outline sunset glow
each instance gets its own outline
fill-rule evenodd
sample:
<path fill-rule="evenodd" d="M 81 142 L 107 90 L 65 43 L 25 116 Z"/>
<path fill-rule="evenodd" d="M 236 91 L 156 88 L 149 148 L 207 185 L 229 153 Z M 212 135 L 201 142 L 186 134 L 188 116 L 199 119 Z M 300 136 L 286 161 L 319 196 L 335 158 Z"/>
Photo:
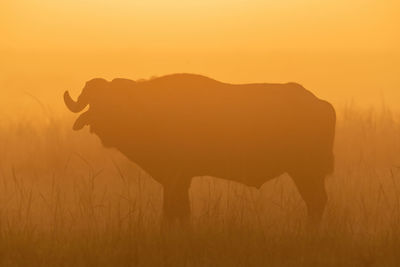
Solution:
<path fill-rule="evenodd" d="M 84 81 L 94 77 L 123 77 L 137 79 L 177 72 L 188 72 L 199 73 L 228 82 L 280 82 L 295 81 L 340 105 L 352 100 L 362 104 L 379 104 L 384 100 L 392 106 L 397 106 L 400 64 L 400 36 L 399 5 L 397 1 L 358 0 L 352 1 L 302 1 L 296 0 L 274 1 L 160 1 L 156 0 L 144 1 L 54 1 L 21 0 L 17 1 L 3 1 L 0 5 L 1 54 L 0 83 L 3 91 L 15 98 L 20 98 L 22 92 L 27 92 L 47 101 L 64 90 L 70 88 L 81 88 Z"/>
<path fill-rule="evenodd" d="M 400 50 L 400 0 L 0 0 L 0 266 L 188 266 L 255 266 L 297 267 L 322 266 L 400 266 Z"/>

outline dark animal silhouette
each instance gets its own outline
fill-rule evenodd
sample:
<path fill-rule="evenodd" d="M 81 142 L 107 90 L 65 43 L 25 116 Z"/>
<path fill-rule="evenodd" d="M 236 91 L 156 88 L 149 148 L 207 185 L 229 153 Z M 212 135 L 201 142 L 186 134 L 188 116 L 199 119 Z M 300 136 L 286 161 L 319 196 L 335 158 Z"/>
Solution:
<path fill-rule="evenodd" d="M 106 147 L 114 147 L 140 166 L 162 185 L 164 190 L 163 211 L 165 218 L 171 220 L 189 218 L 190 208 L 188 191 L 193 176 L 211 176 L 223 178 L 259 188 L 267 181 L 286 172 L 291 176 L 307 206 L 310 221 L 316 223 L 320 221 L 327 201 L 325 186 L 325 176 L 333 171 L 334 159 L 332 151 L 335 131 L 335 111 L 331 104 L 319 99 L 297 83 L 277 84 L 258 83 L 254 84 L 227 84 L 203 76 L 191 74 L 174 74 L 148 80 L 136 82 L 128 79 L 115 79 L 110 82 L 99 78 L 88 81 L 77 101 L 72 100 L 67 91 L 64 96 L 66 106 L 73 112 L 81 112 L 88 104 L 90 109 L 79 116 L 72 129 L 78 130 L 89 124 L 91 132 L 96 133 Z"/>

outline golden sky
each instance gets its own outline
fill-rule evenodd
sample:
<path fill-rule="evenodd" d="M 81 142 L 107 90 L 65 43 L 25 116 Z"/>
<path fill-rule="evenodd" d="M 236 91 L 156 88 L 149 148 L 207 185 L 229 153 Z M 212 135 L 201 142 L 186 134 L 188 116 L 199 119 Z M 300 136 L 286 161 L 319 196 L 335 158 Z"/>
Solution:
<path fill-rule="evenodd" d="M 379 104 L 383 101 L 394 107 L 400 95 L 400 4 L 394 0 L 301 0 L 190 0 L 186 1 L 170 0 L 113 0 L 1 0 L 0 6 L 0 89 L 3 95 L 0 101 L 10 103 L 1 107 L 0 112 L 16 107 L 22 109 L 33 100 L 26 96 L 31 93 L 49 106 L 60 107 L 62 91 L 69 89 L 76 96 L 86 81 L 95 77 L 113 78 L 122 77 L 136 79 L 178 72 L 189 72 L 203 74 L 222 81 L 234 83 L 255 82 L 299 82 L 319 96 L 339 105 L 352 100 L 364 104 Z"/>

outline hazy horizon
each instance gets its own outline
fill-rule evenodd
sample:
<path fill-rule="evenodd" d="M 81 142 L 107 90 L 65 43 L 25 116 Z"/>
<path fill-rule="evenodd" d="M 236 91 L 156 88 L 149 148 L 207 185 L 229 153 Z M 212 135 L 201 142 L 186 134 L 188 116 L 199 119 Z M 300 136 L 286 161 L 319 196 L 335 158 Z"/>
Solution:
<path fill-rule="evenodd" d="M 0 86 L 3 93 L 2 108 L 7 113 L 21 107 L 29 108 L 32 99 L 26 95 L 33 95 L 56 110 L 63 110 L 61 95 L 66 89 L 77 95 L 87 80 L 96 77 L 111 79 L 117 77 L 136 79 L 182 72 L 202 74 L 221 81 L 235 83 L 269 82 L 273 83 L 298 82 L 320 97 L 329 100 L 335 105 L 342 105 L 351 101 L 363 106 L 378 106 L 383 103 L 394 109 L 398 109 L 400 59 L 399 44 L 400 20 L 397 16 L 399 5 L 396 1 L 330 1 L 326 2 L 289 0 L 276 2 L 252 1 L 187 1 L 183 3 L 176 1 L 159 1 L 153 0 L 144 2 L 114 1 L 109 3 L 105 1 L 21 1 L 6 1 L 0 4 L 0 52 L 2 59 L 0 66 Z"/>
<path fill-rule="evenodd" d="M 388 0 L 319 1 L 315 0 L 186 0 L 107 1 L 101 0 L 2 0 L 0 6 L 0 169 L 0 266 L 331 266 L 400 266 L 400 101 L 400 1 Z M 108 83 L 100 79 L 85 83 L 98 76 L 109 80 L 119 77 L 135 80 L 162 76 L 174 73 L 193 73 L 231 84 L 297 82 L 324 101 L 320 101 L 296 84 L 229 86 L 194 75 L 175 75 L 141 83 L 118 80 Z"/>

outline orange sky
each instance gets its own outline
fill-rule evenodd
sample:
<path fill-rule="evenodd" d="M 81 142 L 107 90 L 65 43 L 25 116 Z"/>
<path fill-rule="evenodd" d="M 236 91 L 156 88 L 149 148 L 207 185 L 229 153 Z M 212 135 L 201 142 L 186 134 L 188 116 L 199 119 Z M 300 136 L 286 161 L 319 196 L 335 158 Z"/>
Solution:
<path fill-rule="evenodd" d="M 394 0 L 338 0 L 334 1 L 300 0 L 230 0 L 190 0 L 186 1 L 170 0 L 116 0 L 112 1 L 96 0 L 2 0 L 0 4 L 0 74 L 1 102 L 8 102 L 0 110 L 7 112 L 13 107 L 24 110 L 32 100 L 27 94 L 32 94 L 54 109 L 61 107 L 61 94 L 67 88 L 75 95 L 80 91 L 85 81 L 95 77 L 125 77 L 135 79 L 177 72 L 190 72 L 203 74 L 219 80 L 233 83 L 252 82 L 281 82 L 296 81 L 320 96 L 336 104 L 341 104 L 352 99 L 356 102 L 366 104 L 379 104 L 383 101 L 394 107 L 400 95 L 400 4 Z"/>

